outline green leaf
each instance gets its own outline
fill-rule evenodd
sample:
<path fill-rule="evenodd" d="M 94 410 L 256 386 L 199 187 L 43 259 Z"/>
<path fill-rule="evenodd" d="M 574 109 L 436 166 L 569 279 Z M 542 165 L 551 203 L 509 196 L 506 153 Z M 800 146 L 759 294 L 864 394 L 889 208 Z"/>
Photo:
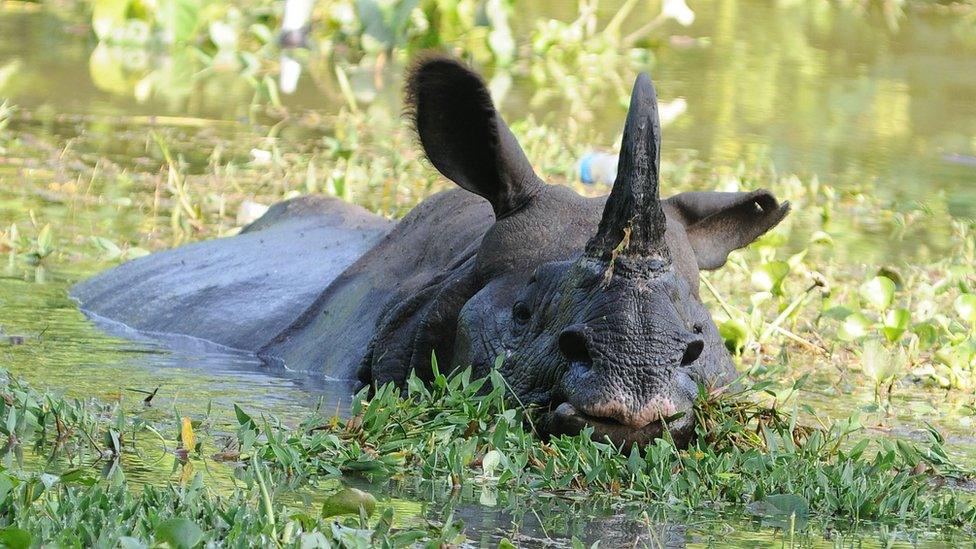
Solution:
<path fill-rule="evenodd" d="M 96 479 L 88 475 L 87 471 L 83 469 L 74 469 L 64 473 L 61 477 L 61 482 L 64 484 L 77 484 L 85 486 L 91 486 L 98 482 Z"/>
<path fill-rule="evenodd" d="M 741 321 L 735 319 L 731 319 L 720 324 L 719 332 L 725 342 L 727 348 L 732 352 L 738 354 L 745 345 L 747 340 L 749 331 L 747 326 Z"/>
<path fill-rule="evenodd" d="M 233 52 L 237 50 L 238 46 L 238 37 L 237 28 L 233 25 L 223 21 L 212 21 L 209 26 L 209 35 L 210 39 L 219 50 Z"/>
<path fill-rule="evenodd" d="M 2 502 L 14 487 L 14 484 L 10 477 L 5 474 L 0 474 L 0 502 Z"/>
<path fill-rule="evenodd" d="M 145 549 L 149 546 L 141 540 L 135 537 L 127 536 L 123 536 L 118 539 L 120 549 Z"/>
<path fill-rule="evenodd" d="M 236 404 L 234 404 L 234 409 L 236 417 L 238 421 L 241 426 L 246 427 L 252 430 L 257 430 L 256 424 L 252 417 L 248 414 Z"/>
<path fill-rule="evenodd" d="M 92 27 L 98 39 L 103 41 L 108 39 L 112 33 L 123 26 L 126 20 L 126 15 L 129 5 L 129 0 L 95 0 L 92 7 Z"/>
<path fill-rule="evenodd" d="M 192 38 L 196 30 L 201 6 L 199 0 L 160 0 L 157 21 L 163 29 L 165 39 L 171 43 L 186 42 Z"/>
<path fill-rule="evenodd" d="M 863 337 L 869 333 L 873 325 L 872 321 L 860 313 L 853 313 L 845 319 L 839 331 L 838 336 L 844 340 L 851 341 Z"/>
<path fill-rule="evenodd" d="M 885 336 L 889 341 L 893 342 L 900 338 L 904 332 L 908 329 L 911 315 L 907 309 L 899 308 L 887 312 L 884 317 L 884 324 L 882 331 Z"/>
<path fill-rule="evenodd" d="M 37 242 L 36 253 L 39 258 L 43 258 L 49 255 L 53 252 L 53 237 L 50 224 L 45 224 L 40 230 L 37 237 Z"/>
<path fill-rule="evenodd" d="M 976 325 L 976 294 L 962 294 L 954 301 L 954 308 L 961 318 L 963 320 L 972 324 Z"/>
<path fill-rule="evenodd" d="M 784 261 L 773 261 L 763 264 L 754 270 L 751 277 L 751 281 L 754 287 L 761 291 L 767 291 L 777 295 L 782 295 L 782 285 L 790 270 L 789 264 Z"/>
<path fill-rule="evenodd" d="M 907 363 L 907 356 L 902 348 L 894 352 L 884 347 L 880 341 L 873 339 L 865 344 L 861 356 L 862 371 L 877 383 L 883 383 L 893 378 L 896 374 L 900 373 Z"/>
<path fill-rule="evenodd" d="M 193 522 L 184 518 L 174 518 L 163 522 L 158 525 L 155 533 L 156 540 L 166 542 L 175 549 L 191 549 L 197 546 L 203 539 L 203 531 Z"/>
<path fill-rule="evenodd" d="M 126 250 L 125 254 L 128 259 L 134 259 L 146 256 L 150 254 L 149 250 L 139 247 L 131 247 Z"/>
<path fill-rule="evenodd" d="M 768 505 L 767 510 L 773 514 L 777 514 L 783 516 L 794 516 L 801 518 L 808 516 L 809 505 L 806 499 L 800 496 L 792 494 L 774 494 L 766 497 L 764 501 Z"/>
<path fill-rule="evenodd" d="M 486 453 L 482 461 L 482 468 L 486 476 L 494 476 L 494 472 L 500 464 L 501 460 L 501 453 L 497 450 L 493 449 Z"/>
<path fill-rule="evenodd" d="M 896 284 L 890 279 L 883 276 L 876 276 L 861 286 L 859 295 L 877 310 L 883 310 L 888 308 L 893 301 Z"/>
<path fill-rule="evenodd" d="M 92 236 L 91 238 L 93 243 L 103 252 L 103 259 L 108 260 L 114 260 L 122 255 L 122 250 L 112 241 L 106 238 L 98 236 Z"/>
<path fill-rule="evenodd" d="M 938 341 L 940 333 L 937 327 L 930 323 L 926 322 L 917 325 L 912 329 L 918 338 L 919 345 L 922 349 L 926 349 L 930 348 Z"/>
<path fill-rule="evenodd" d="M 5 548 L 14 549 L 28 549 L 32 544 L 32 536 L 28 531 L 13 527 L 7 527 L 0 530 L 0 542 Z"/>
<path fill-rule="evenodd" d="M 328 497 L 323 503 L 321 516 L 325 518 L 338 515 L 359 513 L 361 507 L 367 516 L 372 515 L 375 509 L 377 501 L 373 495 L 355 488 L 346 488 Z"/>

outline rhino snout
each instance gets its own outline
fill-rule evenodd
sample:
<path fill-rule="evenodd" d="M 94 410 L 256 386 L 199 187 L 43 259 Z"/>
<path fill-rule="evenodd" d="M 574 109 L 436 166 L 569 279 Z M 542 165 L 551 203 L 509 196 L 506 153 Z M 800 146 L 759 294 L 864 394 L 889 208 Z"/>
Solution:
<path fill-rule="evenodd" d="M 550 435 L 577 435 L 586 427 L 593 428 L 592 439 L 600 441 L 608 440 L 625 451 L 629 451 L 632 445 L 643 447 L 662 437 L 666 430 L 679 447 L 686 446 L 694 431 L 694 415 L 689 411 L 666 422 L 663 418 L 650 421 L 639 427 L 635 427 L 604 418 L 597 418 L 579 410 L 569 402 L 563 402 L 549 415 L 546 430 Z"/>
<path fill-rule="evenodd" d="M 697 384 L 689 374 L 688 367 L 700 359 L 706 345 L 699 330 L 677 333 L 668 339 L 674 343 L 665 364 L 651 365 L 655 360 L 617 356 L 595 344 L 590 327 L 580 324 L 574 324 L 562 330 L 558 338 L 558 350 L 569 366 L 561 381 L 558 404 L 549 417 L 549 431 L 554 434 L 578 434 L 586 425 L 594 428 L 593 436 L 601 440 L 607 438 L 619 445 L 650 442 L 668 429 L 676 439 L 685 437 L 693 428 L 691 409 L 697 393 Z"/>
<path fill-rule="evenodd" d="M 577 324 L 564 329 L 560 334 L 558 340 L 558 345 L 560 354 L 573 365 L 589 370 L 592 365 L 592 357 L 590 351 L 590 344 L 586 333 L 587 329 L 584 325 Z"/>

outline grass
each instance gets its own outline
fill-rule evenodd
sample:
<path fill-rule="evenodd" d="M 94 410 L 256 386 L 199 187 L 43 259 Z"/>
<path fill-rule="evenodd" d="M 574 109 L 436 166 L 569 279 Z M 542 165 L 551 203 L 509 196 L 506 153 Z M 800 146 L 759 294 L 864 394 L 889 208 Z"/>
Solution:
<path fill-rule="evenodd" d="M 390 385 L 369 401 L 357 400 L 350 420 L 315 413 L 293 429 L 270 418 L 254 418 L 235 406 L 236 432 L 219 453 L 206 457 L 205 448 L 216 448 L 219 430 L 205 417 L 151 423 L 135 413 L 93 402 L 73 402 L 34 390 L 6 373 L 0 386 L 0 430 L 8 437 L 8 460 L 0 476 L 0 536 L 38 544 L 142 546 L 177 537 L 232 546 L 252 544 L 299 546 L 321 537 L 344 546 L 371 544 L 398 546 L 420 540 L 431 546 L 463 538 L 463 525 L 447 517 L 442 523 L 405 527 L 382 500 L 377 504 L 378 518 L 355 513 L 336 519 L 319 517 L 313 508 L 290 504 L 289 494 L 297 491 L 338 492 L 342 483 L 365 477 L 374 489 L 399 478 L 423 478 L 446 488 L 476 485 L 530 497 L 596 498 L 619 502 L 668 503 L 649 512 L 657 519 L 683 520 L 707 508 L 737 510 L 773 524 L 789 519 L 801 532 L 811 521 L 849 528 L 886 525 L 902 532 L 939 530 L 948 539 L 974 531 L 976 512 L 972 495 L 951 488 L 973 474 L 952 462 L 935 430 L 924 444 L 862 439 L 857 421 L 819 422 L 760 402 L 769 382 L 718 397 L 702 394 L 695 408 L 700 421 L 697 440 L 686 450 L 678 450 L 666 440 L 627 455 L 583 435 L 540 441 L 531 431 L 530 411 L 508 406 L 501 377 L 473 380 L 466 371 L 450 378 L 438 373 L 429 389 L 414 377 L 405 399 Z M 207 488 L 200 474 L 181 475 L 180 482 L 132 490 L 118 461 L 124 453 L 144 453 L 159 445 L 178 456 L 180 467 L 237 463 L 234 489 L 227 494 Z M 9 455 L 20 445 L 60 466 L 58 473 L 30 473 L 12 467 Z M 92 461 L 104 463 L 104 476 L 94 474 Z M 159 434 L 179 432 L 174 441 Z"/>

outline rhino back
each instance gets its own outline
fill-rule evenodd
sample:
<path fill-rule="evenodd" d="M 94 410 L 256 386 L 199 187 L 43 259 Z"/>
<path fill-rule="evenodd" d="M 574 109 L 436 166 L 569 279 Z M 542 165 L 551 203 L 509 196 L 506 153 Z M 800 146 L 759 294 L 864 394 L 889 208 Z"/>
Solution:
<path fill-rule="evenodd" d="M 258 353 L 265 361 L 295 370 L 316 370 L 332 377 L 346 379 L 354 378 L 381 316 L 388 311 L 393 296 L 408 294 L 424 287 L 447 271 L 458 266 L 474 254 L 484 234 L 494 221 L 492 210 L 485 200 L 459 188 L 434 195 L 416 207 L 372 249 L 350 266 L 324 290 L 305 312 Z"/>
<path fill-rule="evenodd" d="M 186 336 L 245 351 L 256 351 L 297 318 L 337 276 L 389 231 L 393 223 L 361 208 L 328 197 L 303 197 L 275 205 L 261 218 L 235 236 L 194 243 L 133 260 L 78 284 L 72 288 L 71 294 L 89 316 L 109 320 L 147 334 Z"/>

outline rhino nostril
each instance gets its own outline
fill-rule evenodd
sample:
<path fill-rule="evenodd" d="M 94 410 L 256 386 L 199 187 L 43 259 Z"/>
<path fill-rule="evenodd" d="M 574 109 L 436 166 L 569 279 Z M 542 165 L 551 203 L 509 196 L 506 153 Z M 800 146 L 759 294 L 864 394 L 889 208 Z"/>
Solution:
<path fill-rule="evenodd" d="M 688 344 L 681 359 L 681 366 L 688 366 L 698 359 L 703 351 L 704 347 L 704 341 L 700 338 L 696 338 L 688 343 Z"/>
<path fill-rule="evenodd" d="M 561 353 L 568 361 L 580 363 L 589 366 L 592 361 L 587 344 L 587 340 L 585 335 L 581 326 L 573 326 L 563 330 L 558 339 L 558 346 Z"/>

